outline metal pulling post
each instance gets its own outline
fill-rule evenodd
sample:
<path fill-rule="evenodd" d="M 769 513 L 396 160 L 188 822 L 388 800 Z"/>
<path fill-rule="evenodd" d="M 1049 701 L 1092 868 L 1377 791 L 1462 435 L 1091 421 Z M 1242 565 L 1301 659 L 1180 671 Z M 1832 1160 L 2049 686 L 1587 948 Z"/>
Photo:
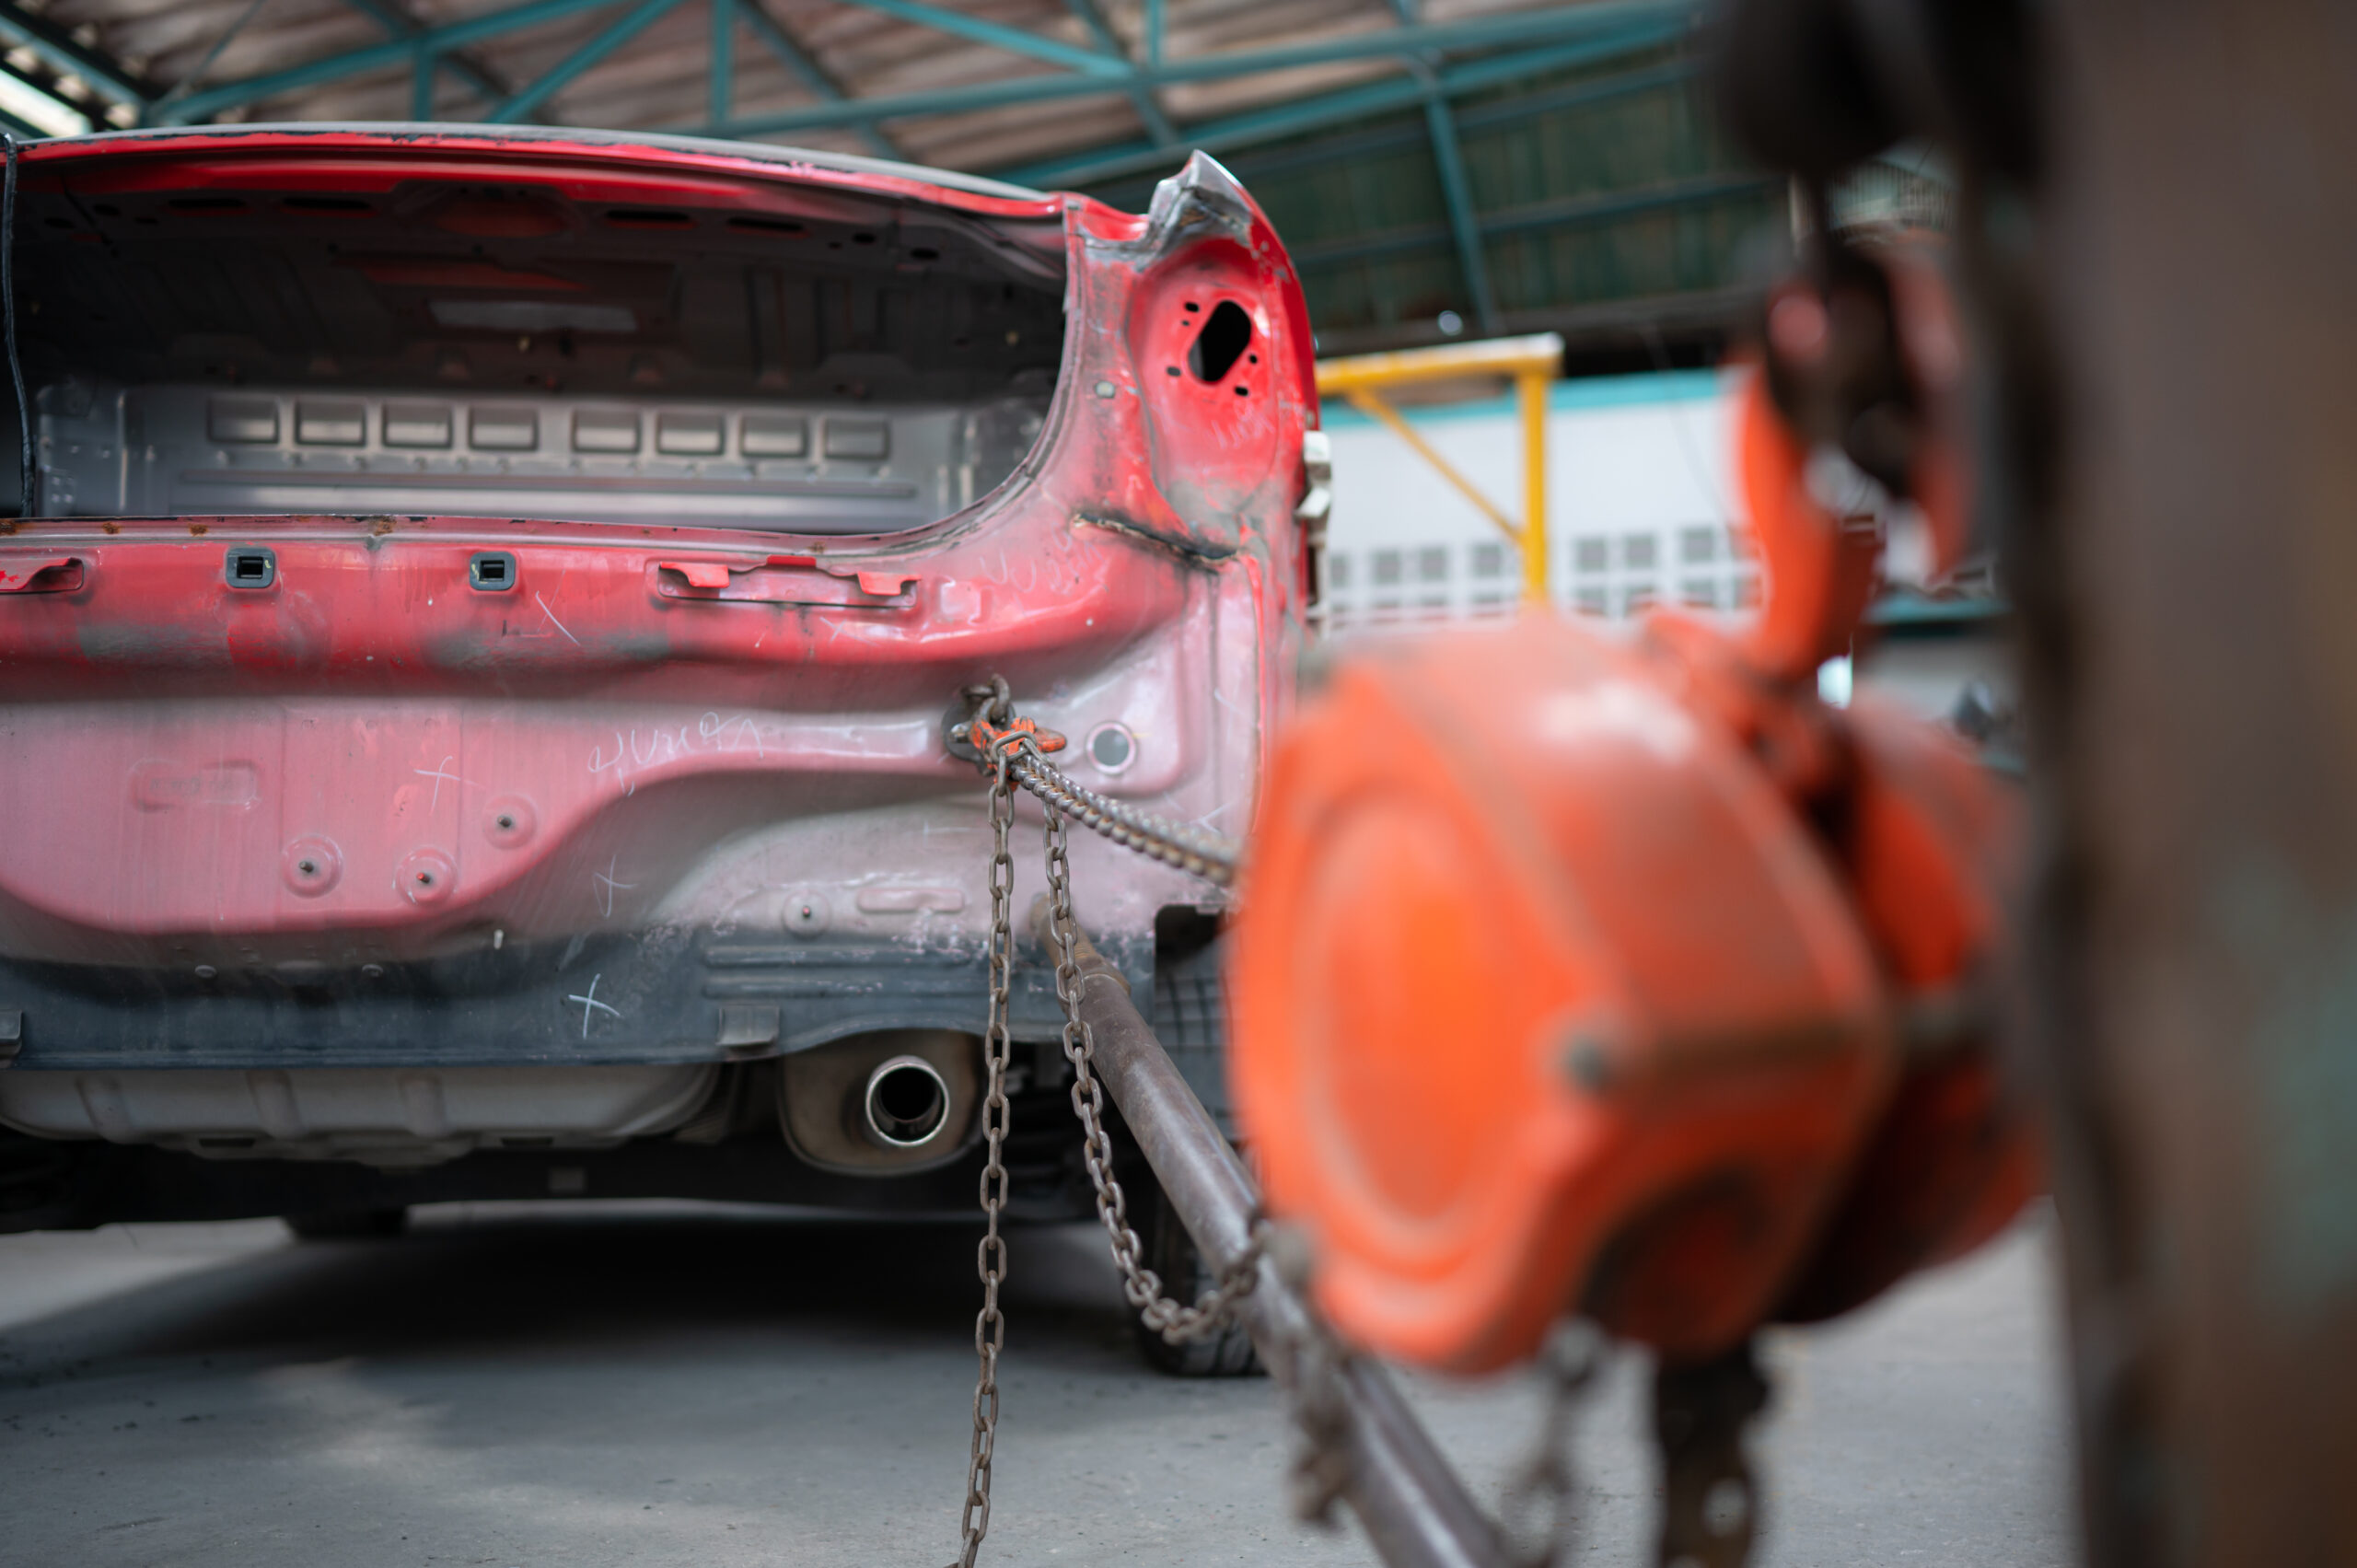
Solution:
<path fill-rule="evenodd" d="M 1223 1276 L 1249 1252 L 1260 1203 L 1256 1184 L 1130 999 L 1125 981 L 1082 935 L 1080 1010 L 1093 1035 L 1095 1066 L 1177 1214 L 1215 1278 Z M 1508 1558 L 1495 1532 L 1383 1370 L 1355 1357 L 1340 1357 L 1327 1393 L 1347 1462 L 1335 1481 L 1383 1561 L 1392 1568 L 1507 1568 Z M 1271 1260 L 1260 1259 L 1256 1286 L 1234 1307 L 1268 1368 L 1283 1388 L 1295 1391 L 1306 1374 L 1305 1351 L 1320 1332 L 1300 1295 Z M 1053 950 L 1045 900 L 1032 912 L 1035 935 Z"/>

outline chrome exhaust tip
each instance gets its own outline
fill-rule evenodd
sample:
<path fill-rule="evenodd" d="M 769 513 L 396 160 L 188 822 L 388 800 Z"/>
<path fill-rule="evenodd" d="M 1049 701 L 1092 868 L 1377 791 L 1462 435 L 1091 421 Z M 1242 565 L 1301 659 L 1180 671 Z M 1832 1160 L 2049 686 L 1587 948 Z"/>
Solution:
<path fill-rule="evenodd" d="M 877 1144 L 891 1149 L 920 1149 L 941 1136 L 949 1121 L 950 1093 L 943 1077 L 928 1062 L 912 1054 L 890 1058 L 875 1068 L 866 1079 L 862 1102 L 865 1130 Z"/>

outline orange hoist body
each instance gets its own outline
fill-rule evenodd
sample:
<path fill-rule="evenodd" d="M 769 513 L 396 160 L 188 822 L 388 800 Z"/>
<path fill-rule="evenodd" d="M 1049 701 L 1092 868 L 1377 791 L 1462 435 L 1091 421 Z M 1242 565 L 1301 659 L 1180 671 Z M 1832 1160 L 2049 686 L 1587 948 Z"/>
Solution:
<path fill-rule="evenodd" d="M 1664 610 L 1633 639 L 1551 616 L 1368 645 L 1341 660 L 1276 746 L 1235 924 L 1230 975 L 1233 1087 L 1272 1212 L 1307 1233 L 1320 1307 L 1348 1341 L 1420 1365 L 1478 1372 L 1530 1353 L 1552 1320 L 1573 1309 L 1677 1362 L 1715 1355 L 1766 1321 L 1829 1316 L 1995 1233 L 2034 1187 L 2034 1155 L 1991 1063 L 1992 993 L 2003 961 L 2003 877 L 2016 837 L 2009 793 L 1947 732 L 1866 699 L 1839 709 L 1817 699 L 1817 667 L 1849 645 L 1873 579 L 1875 536 L 1827 515 L 1805 486 L 1805 452 L 1754 377 L 1739 421 L 1743 491 L 1769 582 L 1762 614 L 1740 632 Z M 1932 519 L 1947 560 L 1959 536 L 1953 514 Z"/>

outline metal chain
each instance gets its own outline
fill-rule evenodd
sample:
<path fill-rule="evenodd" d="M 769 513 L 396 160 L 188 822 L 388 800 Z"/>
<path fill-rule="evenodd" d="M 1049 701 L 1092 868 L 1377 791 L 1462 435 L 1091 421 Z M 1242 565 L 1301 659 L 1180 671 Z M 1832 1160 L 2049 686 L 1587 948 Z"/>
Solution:
<path fill-rule="evenodd" d="M 1550 1568 L 1572 1561 L 1578 1520 L 1578 1486 L 1572 1448 L 1572 1426 L 1597 1371 L 1601 1351 L 1596 1331 L 1584 1323 L 1564 1320 L 1554 1327 L 1542 1347 L 1539 1361 L 1548 1384 L 1540 1432 L 1524 1469 L 1510 1485 L 1504 1502 L 1505 1537 L 1516 1568 Z"/>
<path fill-rule="evenodd" d="M 1034 737 L 1043 733 L 1014 714 L 1010 690 L 1004 677 L 993 677 L 989 683 L 968 686 L 961 693 L 970 711 L 947 732 L 953 754 L 970 757 L 988 769 L 991 758 L 1012 749 L 1016 781 L 1048 805 L 1127 848 L 1225 887 L 1233 881 L 1243 854 L 1240 842 L 1126 806 L 1082 786 L 1048 761 Z M 1063 745 L 1061 737 L 1046 736 L 1051 749 Z"/>
<path fill-rule="evenodd" d="M 1043 801 L 1050 912 L 1063 1052 L 1074 1070 L 1070 1101 L 1084 1131 L 1083 1155 L 1125 1295 L 1147 1326 L 1174 1345 L 1206 1336 L 1232 1318 L 1236 1304 L 1254 1288 L 1263 1251 L 1275 1239 L 1267 1225 L 1257 1227 L 1244 1254 L 1190 1307 L 1163 1295 L 1161 1278 L 1139 1260 L 1143 1244 L 1128 1222 L 1126 1195 L 1115 1174 L 1090 1027 L 1082 1016 L 1078 928 L 1072 903 L 1065 815 L 1070 814 L 1118 843 L 1225 885 L 1241 857 L 1236 842 L 1121 806 L 1076 784 L 1043 759 L 1033 728 L 1016 720 L 1004 680 L 966 690 L 973 712 L 951 735 L 975 748 L 990 777 L 992 924 L 989 940 L 988 1091 L 982 1109 L 987 1157 L 980 1191 L 987 1226 L 976 1258 L 985 1297 L 974 1329 L 979 1370 L 958 1568 L 973 1568 L 989 1525 L 992 1468 L 999 1408 L 996 1371 L 1005 1327 L 997 1296 L 1005 1273 L 1005 1246 L 998 1226 L 1008 1187 L 1002 1154 L 1009 1117 L 1004 1085 L 1010 1056 L 1014 787 L 1019 784 Z M 1577 1519 L 1577 1482 L 1571 1453 L 1571 1428 L 1601 1358 L 1596 1335 L 1580 1325 L 1563 1323 L 1550 1335 L 1541 1359 L 1550 1384 L 1536 1450 L 1504 1500 L 1515 1568 L 1554 1568 L 1571 1558 Z M 1291 1490 L 1297 1516 L 1324 1522 L 1341 1495 L 1350 1459 L 1337 1380 L 1346 1353 L 1314 1324 L 1303 1345 L 1294 1415 L 1305 1442 L 1295 1461 Z M 1306 1276 L 1306 1256 L 1291 1265 Z"/>
<path fill-rule="evenodd" d="M 1143 812 L 1085 788 L 1046 761 L 1033 746 L 1019 750 L 1015 763 L 1017 779 L 1041 799 L 1052 818 L 1060 810 L 1112 841 L 1163 864 L 1173 865 L 1224 887 L 1232 882 L 1241 859 L 1241 845 L 1236 841 Z"/>
<path fill-rule="evenodd" d="M 1012 1049 L 1010 1021 L 1013 947 L 1011 830 L 1014 819 L 1014 787 L 1023 761 L 1039 761 L 1031 736 L 1017 733 L 995 738 L 987 757 L 993 848 L 991 866 L 992 922 L 988 944 L 989 1010 L 985 1039 L 988 1084 L 982 1116 L 987 1156 L 980 1190 L 987 1226 L 976 1258 L 984 1296 L 973 1336 L 979 1363 L 959 1556 L 951 1568 L 974 1568 L 990 1522 L 992 1476 L 999 1407 L 997 1361 L 1004 1343 L 1004 1321 L 998 1296 L 1005 1273 L 1005 1244 L 998 1227 L 1009 1186 L 1002 1151 L 1010 1116 L 1004 1086 Z M 1070 892 L 1067 844 L 1062 819 L 1054 803 L 1045 805 L 1048 879 L 1051 893 L 1051 927 L 1057 946 L 1056 984 L 1064 1016 L 1062 1045 L 1075 1073 L 1071 1099 L 1084 1129 L 1084 1155 L 1126 1296 L 1149 1326 L 1175 1344 L 1213 1332 L 1231 1316 L 1234 1302 L 1250 1292 L 1257 1278 L 1260 1241 L 1258 1233 L 1241 1259 L 1190 1307 L 1162 1295 L 1160 1277 L 1139 1262 L 1140 1241 L 1127 1221 L 1125 1194 L 1113 1173 L 1111 1143 L 1103 1127 L 1101 1088 L 1093 1072 L 1093 1037 L 1079 1010 L 1081 979 Z"/>
<path fill-rule="evenodd" d="M 988 1087 L 981 1112 L 987 1155 L 979 1190 L 987 1229 L 978 1249 L 977 1269 L 984 1291 L 973 1334 L 979 1366 L 973 1406 L 973 1428 L 961 1527 L 961 1550 L 954 1568 L 973 1568 L 989 1526 L 993 1466 L 999 1406 L 997 1361 L 1004 1343 L 1004 1319 L 997 1296 L 1005 1273 L 1005 1242 L 998 1228 L 1009 1179 L 1002 1156 L 1009 1119 L 1004 1083 L 1011 1052 L 1009 1016 L 1013 945 L 1012 915 L 1013 867 L 1009 839 L 1014 818 L 1013 788 L 1007 757 L 1001 753 L 993 771 L 990 805 L 994 843 L 990 874 L 993 916 L 989 943 L 989 1011 L 985 1040 Z"/>
<path fill-rule="evenodd" d="M 1075 1073 L 1070 1098 L 1084 1129 L 1084 1156 L 1096 1195 L 1097 1214 L 1107 1233 L 1126 1297 L 1148 1326 L 1173 1345 L 1209 1336 L 1229 1318 L 1235 1303 L 1251 1291 L 1257 1279 L 1261 1243 L 1257 1233 L 1233 1265 L 1190 1307 L 1163 1295 L 1160 1277 L 1138 1260 L 1142 1243 L 1128 1223 L 1125 1194 L 1112 1169 L 1113 1150 L 1102 1123 L 1102 1091 L 1093 1070 L 1094 1035 L 1080 1012 L 1081 976 L 1077 956 L 1077 928 L 1071 901 L 1066 833 L 1062 817 L 1054 804 L 1045 805 L 1048 879 L 1051 895 L 1051 930 L 1056 945 L 1056 988 L 1065 1016 L 1061 1044 Z"/>

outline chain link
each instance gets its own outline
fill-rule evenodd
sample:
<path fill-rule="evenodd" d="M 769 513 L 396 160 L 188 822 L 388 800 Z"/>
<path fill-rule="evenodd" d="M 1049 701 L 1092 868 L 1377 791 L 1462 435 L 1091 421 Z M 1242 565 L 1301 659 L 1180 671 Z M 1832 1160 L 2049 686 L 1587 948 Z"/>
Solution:
<path fill-rule="evenodd" d="M 1122 805 L 1078 784 L 1044 759 L 1033 745 L 1018 749 L 1015 765 L 1018 780 L 1048 806 L 1051 818 L 1060 810 L 1117 843 L 1222 886 L 1231 884 L 1241 859 L 1241 847 L 1237 842 Z"/>
<path fill-rule="evenodd" d="M 1127 848 L 1222 886 L 1232 883 L 1242 857 L 1240 842 L 1132 807 L 1084 787 L 1045 760 L 1036 726 L 1015 716 L 1009 687 L 1002 676 L 987 683 L 970 686 L 961 691 L 969 712 L 948 732 L 952 754 L 976 759 L 987 771 L 992 758 L 1011 753 L 1016 781 L 1051 807 Z M 1064 744 L 1060 737 L 1047 736 L 1050 749 Z"/>
<path fill-rule="evenodd" d="M 990 1523 L 993 1469 L 999 1408 L 997 1365 L 1005 1329 L 998 1295 L 1005 1275 L 1005 1243 L 999 1227 L 1009 1182 L 1002 1154 L 1010 1118 L 1004 1086 L 1012 1048 L 1010 1024 L 1013 954 L 1013 865 L 1010 846 L 1015 785 L 1027 761 L 1060 780 L 1041 761 L 1029 734 L 994 737 L 987 758 L 993 846 L 991 866 L 992 922 L 988 944 L 989 1008 L 985 1040 L 988 1083 L 982 1115 L 987 1156 L 980 1191 L 987 1227 L 976 1258 L 983 1295 L 973 1335 L 979 1364 L 959 1555 L 952 1568 L 974 1568 Z M 1093 1035 L 1079 1011 L 1082 979 L 1077 953 L 1078 931 L 1071 902 L 1068 849 L 1062 815 L 1043 792 L 1057 994 L 1063 1013 L 1062 1049 L 1075 1070 L 1071 1101 L 1084 1129 L 1084 1156 L 1126 1296 L 1149 1327 L 1175 1344 L 1217 1330 L 1256 1281 L 1261 1239 L 1257 1232 L 1243 1256 L 1191 1307 L 1164 1296 L 1159 1276 L 1138 1260 L 1142 1243 L 1128 1223 L 1126 1197 L 1112 1169 L 1112 1143 L 1102 1126 L 1102 1089 L 1093 1071 Z"/>
<path fill-rule="evenodd" d="M 981 1112 L 987 1154 L 979 1191 L 987 1229 L 978 1249 L 977 1266 L 984 1295 L 973 1334 L 979 1366 L 973 1406 L 973 1428 L 961 1527 L 961 1551 L 953 1568 L 973 1568 L 989 1527 L 993 1467 L 999 1407 L 996 1364 L 1004 1344 L 1004 1322 L 998 1294 L 1005 1273 L 1005 1243 L 999 1227 L 1009 1182 L 1002 1154 L 1010 1119 L 1004 1084 L 1012 1048 L 1009 1019 L 1013 947 L 1012 912 L 1013 867 L 1009 842 L 1015 806 L 1008 759 L 1003 753 L 995 760 L 989 798 L 994 845 L 990 873 L 993 917 L 989 944 L 989 1010 L 985 1039 L 988 1087 Z"/>
<path fill-rule="evenodd" d="M 1141 1242 L 1128 1222 L 1126 1196 L 1113 1170 L 1113 1150 L 1102 1123 L 1102 1092 L 1093 1069 L 1094 1034 L 1080 1011 L 1081 975 L 1077 955 L 1077 928 L 1071 901 L 1066 833 L 1061 814 L 1052 804 L 1045 806 L 1048 877 L 1051 898 L 1051 932 L 1056 946 L 1056 985 L 1064 1017 L 1061 1044 L 1075 1073 L 1070 1100 L 1084 1129 L 1084 1158 L 1095 1191 L 1097 1213 L 1122 1278 L 1124 1295 L 1147 1325 L 1174 1345 L 1214 1333 L 1230 1316 L 1235 1303 L 1252 1290 L 1257 1276 L 1261 1244 L 1258 1233 L 1212 1291 L 1206 1292 L 1190 1307 L 1163 1295 L 1160 1277 L 1140 1261 Z"/>
<path fill-rule="evenodd" d="M 1548 1382 L 1540 1432 L 1532 1455 L 1507 1490 L 1503 1507 L 1505 1539 L 1515 1568 L 1553 1568 L 1572 1561 L 1577 1530 L 1579 1493 L 1572 1446 L 1572 1426 L 1596 1373 L 1602 1353 L 1597 1333 L 1590 1324 L 1568 1320 L 1556 1323 L 1540 1351 L 1539 1365 Z"/>

